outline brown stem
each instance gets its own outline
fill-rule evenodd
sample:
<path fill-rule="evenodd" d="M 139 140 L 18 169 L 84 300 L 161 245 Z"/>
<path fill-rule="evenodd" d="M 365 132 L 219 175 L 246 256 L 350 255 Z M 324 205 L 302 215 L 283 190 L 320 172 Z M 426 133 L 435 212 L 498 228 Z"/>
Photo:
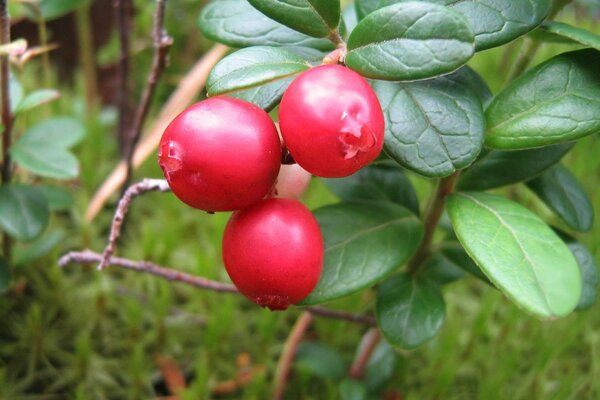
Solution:
<path fill-rule="evenodd" d="M 91 4 L 85 4 L 77 9 L 75 13 L 79 53 L 80 53 L 80 62 L 82 67 L 84 78 L 84 82 L 86 105 L 86 113 L 89 118 L 95 109 L 98 98 L 98 90 L 96 64 L 93 40 L 92 27 L 90 16 Z"/>
<path fill-rule="evenodd" d="M 145 179 L 128 188 L 119 202 L 112 222 L 108 243 L 103 253 L 103 257 L 98 267 L 99 271 L 107 267 L 116 248 L 116 244 L 121 232 L 122 225 L 131 203 L 135 198 L 145 193 L 152 191 L 168 192 L 170 189 L 166 180 L 154 179 Z"/>
<path fill-rule="evenodd" d="M 305 312 L 300 315 L 292 329 L 285 344 L 277 366 L 274 381 L 273 400 L 279 400 L 283 399 L 289 375 L 298 345 L 312 321 L 313 317 L 310 312 Z"/>
<path fill-rule="evenodd" d="M 3 185 L 9 184 L 11 180 L 12 165 L 11 163 L 10 150 L 12 139 L 12 131 L 14 119 L 11 108 L 10 87 L 10 78 L 9 57 L 6 53 L 5 55 L 0 56 L 0 94 L 2 105 L 2 124 L 4 127 L 4 131 L 2 135 L 2 161 L 1 180 Z M 0 0 L 0 45 L 10 43 L 10 21 L 7 9 L 7 0 Z M 10 262 L 12 250 L 12 241 L 9 235 L 3 231 L 3 254 L 6 261 Z"/>
<path fill-rule="evenodd" d="M 363 337 L 356 357 L 349 371 L 349 377 L 352 379 L 359 380 L 363 377 L 367 365 L 375 349 L 381 338 L 380 331 L 376 328 L 371 328 Z"/>
<path fill-rule="evenodd" d="M 407 268 L 408 273 L 413 274 L 416 272 L 429 255 L 435 231 L 443 212 L 446 198 L 454 189 L 455 184 L 460 174 L 460 170 L 453 174 L 440 180 L 437 186 L 436 190 L 424 219 L 424 226 L 425 230 L 423 239 L 415 254 L 409 262 Z"/>
<path fill-rule="evenodd" d="M 130 36 L 131 32 L 133 7 L 132 0 L 114 0 L 113 5 L 120 46 L 120 52 L 118 74 L 117 106 L 119 111 L 119 117 L 117 134 L 122 157 L 126 158 L 127 140 L 127 129 L 130 125 L 131 117 L 131 105 L 129 76 L 130 62 Z"/>
<path fill-rule="evenodd" d="M 164 25 L 164 19 L 166 0 L 156 0 L 156 10 L 154 16 L 153 34 L 154 52 L 152 66 L 147 79 L 147 84 L 135 115 L 128 139 L 126 156 L 125 160 L 126 164 L 126 177 L 123 188 L 127 187 L 131 179 L 133 165 L 132 161 L 135 149 L 140 138 L 143 124 L 146 118 L 159 80 L 167 65 L 168 57 L 168 52 L 174 40 L 165 32 Z"/>

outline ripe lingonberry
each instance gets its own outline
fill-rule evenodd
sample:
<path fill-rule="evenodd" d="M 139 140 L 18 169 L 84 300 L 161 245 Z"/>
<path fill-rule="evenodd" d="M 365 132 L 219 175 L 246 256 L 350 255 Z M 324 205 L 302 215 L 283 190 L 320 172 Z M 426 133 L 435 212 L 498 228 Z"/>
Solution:
<path fill-rule="evenodd" d="M 291 164 L 289 165 L 282 165 L 278 175 L 275 187 L 275 197 L 282 198 L 299 199 L 309 186 L 312 175 L 305 170 L 298 164 Z"/>
<path fill-rule="evenodd" d="M 260 202 L 248 208 L 234 213 L 230 219 L 224 232 L 222 253 L 225 267 L 232 281 L 242 294 L 259 305 L 274 310 L 283 310 L 305 298 L 316 286 L 322 269 L 323 259 L 323 240 L 319 226 L 313 215 L 306 207 L 296 200 L 271 198 Z"/>
<path fill-rule="evenodd" d="M 275 126 L 268 114 L 253 104 L 237 99 L 221 97 L 214 97 L 195 104 L 187 108 L 172 121 L 163 134 L 159 149 L 159 163 L 173 193 L 186 204 L 205 211 L 231 211 L 241 209 L 259 201 L 270 191 L 278 174 L 281 160 L 281 143 Z"/>
<path fill-rule="evenodd" d="M 354 71 L 339 65 L 323 65 L 306 71 L 296 78 L 284 93 L 279 110 L 280 129 L 285 144 L 296 162 L 312 174 L 323 177 L 344 177 L 352 174 L 376 158 L 381 151 L 384 139 L 384 119 L 382 109 L 374 92 L 366 80 Z"/>

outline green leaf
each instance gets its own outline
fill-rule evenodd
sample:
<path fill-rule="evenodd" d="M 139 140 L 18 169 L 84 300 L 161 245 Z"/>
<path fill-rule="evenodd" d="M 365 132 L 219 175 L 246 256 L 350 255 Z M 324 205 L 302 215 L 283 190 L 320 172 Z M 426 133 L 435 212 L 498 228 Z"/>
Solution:
<path fill-rule="evenodd" d="M 325 257 L 323 271 L 315 290 L 301 303 L 307 305 L 321 303 L 348 295 L 377 283 L 409 259 L 416 250 L 423 236 L 423 228 L 421 223 L 413 213 L 403 207 L 392 203 L 373 201 L 355 201 L 322 207 L 313 213 L 319 222 L 325 243 Z"/>
<path fill-rule="evenodd" d="M 47 185 L 40 185 L 39 188 L 44 194 L 47 200 L 50 211 L 66 211 L 70 209 L 73 205 L 73 197 L 70 191 L 64 188 L 55 186 Z"/>
<path fill-rule="evenodd" d="M 341 399 L 346 400 L 367 400 L 367 389 L 364 383 L 356 380 L 346 379 L 341 382 L 340 387 L 339 393 Z"/>
<path fill-rule="evenodd" d="M 524 310 L 540 317 L 548 318 L 565 316 L 573 311 L 581 295 L 581 275 L 575 258 L 563 242 L 541 219 L 519 204 L 499 196 L 475 192 L 452 194 L 447 201 L 448 212 L 458 238 L 467 252 L 494 284 L 499 289 Z"/>
<path fill-rule="evenodd" d="M 47 201 L 42 191 L 35 187 L 15 184 L 17 185 L 5 185 L 0 187 L 0 225 L 4 231 L 16 239 L 25 241 L 33 239 L 39 235 L 47 225 L 49 218 L 49 213 Z"/>
<path fill-rule="evenodd" d="M 340 0 L 280 0 L 276 1 L 268 0 L 248 0 L 250 4 L 267 16 L 297 31 L 316 37 L 326 37 L 337 28 L 340 18 Z"/>
<path fill-rule="evenodd" d="M 474 36 L 466 20 L 461 14 L 446 7 L 433 4 L 417 2 L 408 2 L 389 6 L 378 10 L 370 14 L 359 23 L 350 36 L 348 43 L 347 66 L 369 78 L 391 80 L 411 80 L 424 79 L 450 72 L 465 64 L 472 57 L 474 50 Z"/>
<path fill-rule="evenodd" d="M 275 108 L 279 104 L 284 93 L 295 77 L 290 77 L 282 79 L 263 85 L 240 91 L 227 94 L 227 96 L 247 101 L 256 105 L 266 111 L 269 112 Z"/>
<path fill-rule="evenodd" d="M 421 270 L 421 274 L 426 278 L 431 280 L 439 284 L 447 284 L 463 277 L 465 271 L 486 283 L 491 284 L 491 283 L 469 256 L 461 245 L 455 242 L 446 242 L 441 244 L 435 253 L 426 262 Z"/>
<path fill-rule="evenodd" d="M 397 357 L 393 348 L 385 341 L 380 341 L 370 357 L 365 370 L 364 381 L 370 393 L 381 390 L 393 375 L 396 365 Z"/>
<path fill-rule="evenodd" d="M 14 112 L 15 114 L 19 114 L 25 112 L 52 101 L 58 99 L 61 95 L 59 91 L 51 89 L 40 89 L 29 94 L 20 101 L 17 105 Z"/>
<path fill-rule="evenodd" d="M 204 7 L 199 17 L 198 25 L 203 34 L 210 39 L 235 47 L 295 45 L 313 47 L 323 50 L 334 49 L 333 43 L 325 39 L 316 39 L 291 29 L 269 18 L 253 7 L 245 0 L 213 0 Z"/>
<path fill-rule="evenodd" d="M 445 77 L 456 82 L 457 84 L 462 85 L 472 90 L 477 96 L 482 104 L 484 109 L 487 107 L 493 98 L 493 95 L 489 87 L 480 75 L 468 66 L 464 66 L 452 74 Z"/>
<path fill-rule="evenodd" d="M 343 34 L 346 35 L 343 37 L 347 40 L 349 36 L 354 29 L 358 23 L 358 19 L 356 11 L 355 5 L 351 3 L 345 7 L 342 12 L 342 22 L 343 22 L 342 26 L 344 30 Z"/>
<path fill-rule="evenodd" d="M 559 55 L 534 68 L 518 78 L 493 99 L 486 111 L 488 127 L 486 137 L 486 146 L 499 149 L 520 149 L 538 147 L 571 141 L 600 131 L 600 52 L 592 49 L 585 49 Z"/>
<path fill-rule="evenodd" d="M 11 147 L 10 152 L 13 158 L 21 167 L 41 176 L 58 179 L 71 179 L 77 177 L 79 173 L 79 164 L 77 158 L 69 151 L 61 147 L 58 147 L 47 138 L 32 137 L 25 134 Z"/>
<path fill-rule="evenodd" d="M 329 346 L 319 342 L 305 342 L 300 343 L 296 352 L 295 363 L 296 368 L 309 373 L 320 378 L 325 379 L 339 380 L 346 376 L 348 366 L 343 356 L 335 349 Z"/>
<path fill-rule="evenodd" d="M 380 7 L 381 0 L 355 0 L 354 2 L 358 19 L 361 20 L 368 15 Z"/>
<path fill-rule="evenodd" d="M 386 123 L 384 149 L 385 153 L 404 166 L 422 175 L 430 177 L 445 177 L 467 166 L 475 160 L 482 147 L 484 139 L 485 121 L 482 105 L 476 93 L 458 79 L 440 77 L 432 80 L 407 83 L 396 83 L 376 81 L 372 84 L 382 106 Z"/>
<path fill-rule="evenodd" d="M 52 20 L 62 16 L 71 12 L 75 10 L 85 4 L 87 0 L 41 0 L 40 5 L 41 14 L 45 20 Z"/>
<path fill-rule="evenodd" d="M 11 285 L 12 275 L 10 266 L 5 259 L 0 257 L 0 295 L 4 294 L 9 290 Z"/>
<path fill-rule="evenodd" d="M 559 164 L 548 170 L 538 177 L 528 182 L 527 186 L 571 228 L 575 230 L 583 232 L 588 231 L 592 227 L 594 215 L 593 207 L 589 198 L 585 190 L 574 175 L 565 167 Z"/>
<path fill-rule="evenodd" d="M 29 140 L 36 142 L 40 142 L 44 141 L 48 143 L 52 143 L 55 147 L 70 148 L 79 143 L 84 137 L 86 132 L 84 127 L 81 122 L 73 118 L 67 117 L 55 117 L 57 118 L 48 119 L 33 126 L 26 131 L 24 136 L 29 136 Z"/>
<path fill-rule="evenodd" d="M 437 285 L 426 280 L 410 277 L 404 274 L 399 274 L 385 281 L 378 287 L 376 301 L 376 316 L 378 325 L 384 338 L 393 346 L 405 349 L 413 349 L 433 338 L 439 331 L 445 318 L 445 304 L 442 294 Z"/>
<path fill-rule="evenodd" d="M 461 190 L 485 190 L 516 183 L 530 179 L 540 174 L 560 161 L 563 156 L 573 147 L 574 143 L 566 143 L 535 149 L 516 151 L 508 151 L 494 150 L 486 152 L 480 158 L 461 174 L 457 187 Z"/>
<path fill-rule="evenodd" d="M 11 111 L 14 113 L 18 105 L 23 97 L 23 91 L 22 86 L 18 80 L 11 71 L 9 82 L 9 91 L 11 102 Z"/>
<path fill-rule="evenodd" d="M 239 50 L 218 62 L 208 76 L 207 85 L 207 92 L 209 96 L 220 95 L 265 85 L 275 81 L 292 77 L 310 68 L 310 65 L 299 56 L 286 49 L 262 46 L 257 46 Z"/>
<path fill-rule="evenodd" d="M 600 36 L 593 33 L 587 30 L 569 25 L 565 23 L 553 21 L 546 21 L 540 26 L 539 30 L 568 40 L 586 47 L 591 47 L 600 50 Z"/>
<path fill-rule="evenodd" d="M 352 200 L 380 200 L 392 202 L 399 204 L 407 208 L 417 215 L 419 215 L 419 206 L 417 197 L 413 187 L 409 180 L 403 172 L 402 169 L 390 162 L 386 162 L 369 166 L 348 177 L 340 179 L 324 179 L 325 183 L 330 190 L 343 200 L 347 201 Z"/>
<path fill-rule="evenodd" d="M 600 282 L 600 278 L 598 270 L 598 266 L 593 256 L 586 247 L 568 235 L 562 232 L 558 232 L 561 237 L 565 242 L 570 251 L 573 253 L 580 269 L 582 280 L 582 292 L 575 310 L 580 311 L 590 308 L 597 301 L 598 289 Z"/>
<path fill-rule="evenodd" d="M 67 236 L 65 232 L 58 230 L 54 230 L 46 234 L 26 245 L 16 247 L 14 253 L 14 259 L 13 261 L 15 266 L 21 266 L 26 265 L 35 260 L 47 254 L 64 240 Z"/>

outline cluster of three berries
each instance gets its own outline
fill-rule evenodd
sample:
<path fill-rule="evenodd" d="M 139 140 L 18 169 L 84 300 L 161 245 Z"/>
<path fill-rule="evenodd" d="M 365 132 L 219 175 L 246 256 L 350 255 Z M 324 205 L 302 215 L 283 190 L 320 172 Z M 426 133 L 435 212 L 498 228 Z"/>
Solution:
<path fill-rule="evenodd" d="M 321 272 L 323 260 L 323 242 L 319 227 L 311 212 L 296 200 L 267 198 L 272 192 L 281 165 L 282 145 L 277 129 L 268 114 L 253 104 L 233 98 L 213 97 L 191 106 L 174 119 L 163 134 L 159 150 L 159 163 L 174 194 L 189 206 L 207 211 L 235 211 L 226 227 L 223 240 L 223 260 L 231 280 L 242 293 L 258 304 L 273 309 L 284 309 L 306 297 L 316 285 Z M 341 177 L 350 175 L 376 158 L 382 149 L 384 124 L 382 111 L 376 96 L 364 78 L 347 68 L 335 64 L 311 68 L 294 80 L 283 96 L 279 111 L 281 135 L 288 151 L 297 163 L 312 174 L 323 177 Z"/>

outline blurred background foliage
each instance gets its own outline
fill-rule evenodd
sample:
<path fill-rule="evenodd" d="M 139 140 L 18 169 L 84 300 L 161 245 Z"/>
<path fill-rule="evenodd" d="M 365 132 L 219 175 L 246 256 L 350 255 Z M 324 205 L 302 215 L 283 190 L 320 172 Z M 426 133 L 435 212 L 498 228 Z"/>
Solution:
<path fill-rule="evenodd" d="M 51 115 L 71 116 L 85 125 L 86 137 L 74 150 L 81 163 L 80 178 L 60 184 L 66 194 L 41 238 L 18 248 L 25 259 L 13 271 L 5 293 L 0 299 L 0 399 L 145 399 L 169 396 L 168 373 L 182 373 L 187 385 L 179 394 L 181 399 L 220 398 L 264 399 L 270 396 L 272 375 L 285 339 L 299 311 L 274 313 L 261 309 L 240 297 L 197 290 L 147 275 L 113 269 L 98 274 L 93 267 L 72 265 L 62 271 L 57 266 L 58 256 L 68 250 L 86 248 L 98 250 L 104 246 L 116 197 L 90 225 L 82 218 L 93 193 L 118 161 L 114 99 L 119 48 L 113 22 L 111 0 L 71 1 L 89 14 L 90 20 L 78 29 L 89 29 L 94 38 L 92 53 L 96 57 L 101 105 L 86 114 L 83 77 L 79 62 L 77 13 L 36 15 L 22 2 L 12 2 L 13 38 L 26 37 L 31 45 L 39 44 L 39 28 L 46 25 L 48 41 L 60 46 L 50 54 L 50 68 L 38 57 L 13 72 L 26 92 L 43 86 L 57 88 L 63 96 L 18 120 L 16 134 Z M 522 313 L 493 289 L 470 277 L 445 288 L 448 316 L 440 335 L 419 349 L 408 352 L 394 352 L 381 344 L 367 373 L 368 385 L 379 398 L 426 399 L 430 398 L 543 399 L 600 398 L 600 315 L 596 307 L 557 321 L 539 321 Z M 214 279 L 227 280 L 220 256 L 220 239 L 228 214 L 207 215 L 184 206 L 170 194 L 148 194 L 135 203 L 118 252 L 122 256 L 150 261 Z M 366 328 L 339 321 L 316 319 L 300 349 L 287 394 L 289 398 L 318 399 L 343 397 L 353 390 L 349 382 L 340 383 Z M 203 1 L 173 0 L 167 4 L 166 28 L 174 39 L 168 66 L 150 113 L 154 116 L 186 71 L 211 45 L 199 32 L 195 23 Z M 133 93 L 143 89 L 152 54 L 151 33 L 154 2 L 135 0 L 134 26 L 131 32 Z M 600 143 L 597 135 L 582 140 L 564 161 L 583 182 L 599 216 L 600 212 Z M 478 53 L 469 64 L 483 76 L 495 93 L 501 88 L 523 39 L 503 47 Z M 582 0 L 557 18 L 599 32 L 600 6 L 596 0 Z M 333 303 L 332 307 L 366 313 L 373 307 L 373 294 L 367 291 Z M 302 200 L 311 208 L 337 201 L 319 180 L 315 179 Z M 548 221 L 558 221 L 522 184 L 507 188 Z M 600 224 L 596 223 L 592 232 L 580 238 L 600 260 Z M 546 44 L 535 58 L 537 62 L 574 47 L 562 44 Z M 135 174 L 136 178 L 162 176 L 153 156 Z M 433 183 L 409 174 L 421 200 L 425 199 Z"/>

